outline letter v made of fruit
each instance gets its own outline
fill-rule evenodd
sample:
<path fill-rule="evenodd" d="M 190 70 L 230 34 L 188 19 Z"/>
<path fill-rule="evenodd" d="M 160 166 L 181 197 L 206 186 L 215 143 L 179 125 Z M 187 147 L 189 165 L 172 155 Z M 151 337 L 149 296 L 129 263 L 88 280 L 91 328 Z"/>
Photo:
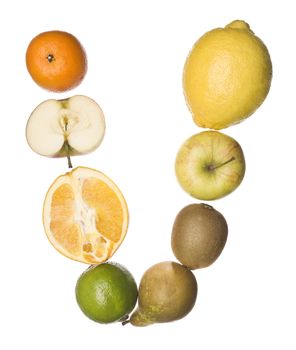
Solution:
<path fill-rule="evenodd" d="M 215 130 L 204 131 L 194 135 L 184 142 L 177 155 L 175 164 L 176 176 L 182 188 L 194 198 L 206 201 L 216 200 L 229 194 L 239 186 L 245 174 L 245 162 L 243 152 L 237 141 L 217 130 L 236 124 L 248 117 L 261 105 L 269 91 L 272 74 L 272 65 L 267 48 L 244 21 L 236 20 L 224 27 L 215 29 L 207 33 L 196 42 L 188 56 L 184 67 L 183 84 L 186 101 L 194 120 L 198 126 Z M 169 322 L 182 318 L 192 310 L 197 296 L 197 283 L 192 270 L 209 266 L 219 257 L 226 243 L 228 230 L 225 218 L 209 204 L 195 203 L 185 207 L 178 213 L 172 229 L 171 244 L 173 252 L 181 264 L 169 261 L 162 262 L 154 265 L 147 270 L 140 281 L 138 307 L 129 319 L 128 315 L 136 301 L 135 287 L 129 287 L 133 292 L 122 291 L 124 285 L 134 286 L 128 273 L 122 273 L 127 277 L 116 293 L 129 300 L 128 307 L 120 314 L 113 315 L 111 311 L 116 309 L 113 298 L 105 296 L 108 302 L 101 306 L 97 300 L 81 300 L 88 274 L 80 276 L 76 290 L 77 300 L 83 312 L 92 319 L 101 323 L 119 321 L 137 326 L 145 326 L 155 323 Z M 79 167 L 71 172 L 57 178 L 49 189 L 44 203 L 43 218 L 45 230 L 52 244 L 63 254 L 75 260 L 93 264 L 101 263 L 111 257 L 123 240 L 127 230 L 128 214 L 126 203 L 117 186 L 108 178 L 97 170 Z M 61 100 L 49 100 L 42 103 L 34 110 L 28 122 L 26 133 L 29 146 L 39 154 L 52 157 L 68 157 L 68 166 L 72 167 L 70 156 L 88 153 L 98 147 L 104 135 L 105 124 L 102 111 L 94 101 L 83 95 Z M 61 91 L 61 76 L 71 83 L 65 90 L 76 86 L 82 79 L 86 69 L 79 69 L 75 79 L 65 72 L 66 68 L 58 65 L 60 52 L 53 50 L 55 40 L 61 40 L 61 32 L 45 32 L 45 41 L 41 34 L 31 41 L 27 53 L 27 68 L 33 79 L 41 86 L 54 91 Z M 100 220 L 101 201 L 115 203 L 111 210 L 119 220 L 115 223 L 107 214 L 104 221 Z M 101 270 L 92 270 L 89 274 L 99 276 L 93 283 L 100 289 L 99 282 L 104 274 L 104 263 Z M 78 207 L 81 216 L 77 222 L 84 223 L 79 228 L 72 209 Z M 62 73 L 52 77 L 57 71 L 51 64 L 57 64 Z M 86 64 L 86 58 L 80 53 L 80 63 Z M 44 45 L 44 51 L 36 49 L 35 45 Z M 36 58 L 34 49 L 43 55 Z M 95 305 L 88 311 L 86 305 Z M 47 40 L 51 51 L 46 50 Z M 56 78 L 57 85 L 53 87 L 52 83 Z M 67 49 L 63 54 L 71 55 Z M 115 317 L 105 317 L 106 313 Z M 78 44 L 78 51 L 83 49 Z"/>

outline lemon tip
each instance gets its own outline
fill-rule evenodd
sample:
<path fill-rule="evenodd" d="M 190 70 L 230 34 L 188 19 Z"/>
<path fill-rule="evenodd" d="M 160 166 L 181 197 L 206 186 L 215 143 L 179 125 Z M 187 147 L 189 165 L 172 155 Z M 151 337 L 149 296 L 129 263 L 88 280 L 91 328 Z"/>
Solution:
<path fill-rule="evenodd" d="M 225 26 L 225 28 L 238 29 L 247 30 L 252 32 L 248 23 L 243 20 L 235 20 L 229 23 L 229 24 Z"/>

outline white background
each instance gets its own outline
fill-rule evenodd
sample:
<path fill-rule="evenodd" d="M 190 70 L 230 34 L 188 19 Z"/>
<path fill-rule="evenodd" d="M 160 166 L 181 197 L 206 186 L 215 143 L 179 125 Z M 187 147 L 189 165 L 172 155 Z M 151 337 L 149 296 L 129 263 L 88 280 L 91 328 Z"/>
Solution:
<path fill-rule="evenodd" d="M 296 286 L 295 281 L 296 260 L 295 249 L 295 95 L 296 58 L 295 43 L 295 14 L 292 1 L 135 1 L 130 0 L 120 1 L 61 1 L 11 1 L 0 5 L 1 49 L 0 79 L 1 91 L 1 251 L 0 255 L 1 281 L 0 291 L 1 349 L 158 349 L 179 349 L 189 347 L 195 349 L 295 349 Z M 45 99 L 84 94 L 94 98 L 101 106 L 106 116 L 107 132 L 102 145 L 94 153 L 73 159 L 74 166 L 82 165 L 96 168 L 104 172 L 118 184 L 126 198 L 130 212 L 130 226 L 126 239 L 112 259 L 126 266 L 139 282 L 144 271 L 153 264 L 165 260 L 175 260 L 170 247 L 171 228 L 176 214 L 183 206 L 197 201 L 190 197 L 179 187 L 174 174 L 175 153 L 186 138 L 202 130 L 193 123 L 182 93 L 182 72 L 184 61 L 193 43 L 207 30 L 223 26 L 235 19 L 244 19 L 268 47 L 273 63 L 273 77 L 271 90 L 263 105 L 250 118 L 239 125 L 223 130 L 238 141 L 244 150 L 247 166 L 245 180 L 230 196 L 210 203 L 225 216 L 229 225 L 229 239 L 221 256 L 212 267 L 194 272 L 200 285 L 196 307 L 185 319 L 176 322 L 140 328 L 119 324 L 101 325 L 86 319 L 76 304 L 74 290 L 77 278 L 88 266 L 70 260 L 61 255 L 49 244 L 43 231 L 41 218 L 43 198 L 49 186 L 57 176 L 67 171 L 66 159 L 48 159 L 32 152 L 25 141 L 25 125 L 32 110 Z M 40 32 L 53 29 L 66 30 L 77 36 L 86 49 L 89 65 L 88 73 L 81 85 L 69 92 L 62 94 L 51 93 L 41 89 L 31 79 L 25 67 L 25 51 L 30 40 Z"/>

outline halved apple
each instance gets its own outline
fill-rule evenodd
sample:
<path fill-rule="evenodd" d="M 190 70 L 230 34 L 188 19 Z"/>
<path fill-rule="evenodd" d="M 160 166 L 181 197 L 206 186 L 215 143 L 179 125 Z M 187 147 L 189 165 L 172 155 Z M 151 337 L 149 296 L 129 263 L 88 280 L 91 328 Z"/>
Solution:
<path fill-rule="evenodd" d="M 99 105 L 92 99 L 86 96 L 81 95 L 77 95 L 69 98 L 60 100 L 52 99 L 47 100 L 38 105 L 29 117 L 26 128 L 26 135 L 27 141 L 32 150 L 41 155 L 49 157 L 67 157 L 69 167 L 72 167 L 70 156 L 75 155 L 80 155 L 92 152 L 99 146 L 103 139 L 105 131 L 105 120 L 103 112 Z"/>

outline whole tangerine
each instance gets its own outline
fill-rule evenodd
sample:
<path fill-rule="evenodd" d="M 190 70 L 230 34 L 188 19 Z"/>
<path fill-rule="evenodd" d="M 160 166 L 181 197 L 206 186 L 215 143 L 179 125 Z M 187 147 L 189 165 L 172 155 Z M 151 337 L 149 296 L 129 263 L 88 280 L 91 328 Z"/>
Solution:
<path fill-rule="evenodd" d="M 67 32 L 55 30 L 41 33 L 32 39 L 28 46 L 26 53 L 26 63 L 28 71 L 34 81 L 41 87 L 51 91 L 62 92 L 74 88 L 81 82 L 85 75 L 87 70 L 87 60 L 84 48 L 76 37 Z"/>

